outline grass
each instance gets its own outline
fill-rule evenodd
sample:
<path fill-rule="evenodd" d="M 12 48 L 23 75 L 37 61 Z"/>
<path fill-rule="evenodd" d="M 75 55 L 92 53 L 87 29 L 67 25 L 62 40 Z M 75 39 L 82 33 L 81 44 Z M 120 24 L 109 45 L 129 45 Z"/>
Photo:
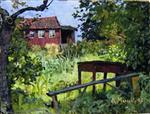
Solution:
<path fill-rule="evenodd" d="M 17 82 L 13 89 L 18 88 L 19 88 L 26 91 L 28 93 L 28 97 L 31 96 L 34 98 L 39 100 L 39 103 L 37 100 L 38 107 L 44 110 L 48 110 L 53 113 L 55 113 L 55 111 L 51 108 L 46 109 L 48 108 L 43 109 L 43 103 L 47 103 L 50 104 L 51 98 L 45 95 L 49 91 L 61 90 L 60 89 L 71 86 L 77 84 L 78 80 L 78 75 L 77 62 L 85 61 L 102 60 L 104 60 L 100 56 L 89 54 L 86 55 L 79 58 L 75 58 L 74 60 L 65 59 L 65 58 L 54 59 L 50 58 L 52 59 L 43 58 L 44 61 L 41 62 L 46 63 L 48 64 L 44 64 L 45 70 L 44 70 L 42 75 L 38 77 L 36 81 L 30 85 L 24 85 L 19 82 Z M 58 95 L 58 101 L 60 102 L 62 111 L 65 112 L 70 108 L 71 103 L 75 102 L 77 100 L 80 95 L 78 90 L 74 90 L 74 91 L 69 92 Z M 30 114 L 39 114 L 43 112 L 38 111 L 34 113 L 34 108 L 33 106 L 34 102 L 33 104 L 29 104 L 28 102 L 22 102 L 25 104 L 22 104 L 22 109 L 18 109 L 17 104 L 16 102 L 15 107 L 16 112 L 19 111 L 26 110 L 28 114 L 32 109 L 33 111 L 33 113 Z M 94 75 L 90 72 L 82 72 L 82 84 L 85 83 L 92 81 L 92 75 Z M 92 86 L 88 86 L 84 94 L 88 94 L 89 98 L 92 97 L 92 91 L 93 87 Z M 97 93 L 98 93 L 102 92 L 103 86 L 103 84 L 98 84 L 97 83 L 96 88 Z M 96 80 L 102 80 L 103 78 L 103 73 L 97 73 L 96 76 Z M 106 78 L 110 78 L 114 77 L 114 74 L 113 73 L 108 73 L 108 77 Z M 24 101 L 25 98 L 21 98 L 18 102 L 22 101 L 20 102 Z M 112 88 L 109 86 L 107 86 L 107 90 L 109 90 Z M 115 85 L 114 81 L 109 84 Z M 47 112 L 43 113 L 46 114 L 46 113 Z"/>
<path fill-rule="evenodd" d="M 49 104 L 52 99 L 44 94 L 49 91 L 44 89 L 48 88 L 52 90 L 52 88 L 56 87 L 58 87 L 53 90 L 60 90 L 65 85 L 60 84 L 59 79 L 66 81 L 64 84 L 72 82 L 77 82 L 77 73 L 73 74 L 75 75 L 67 74 L 57 74 L 52 76 L 51 80 L 53 80 L 53 85 L 50 85 L 49 81 L 45 81 L 48 83 L 43 83 L 44 79 L 45 80 L 49 78 L 44 78 L 44 76 L 38 77 L 38 80 L 34 84 L 27 86 L 22 85 L 21 87 L 24 87 L 21 89 L 24 89 L 32 94 L 35 90 L 34 97 L 42 99 L 47 102 L 48 102 Z M 58 99 L 59 102 L 61 106 L 61 110 L 63 109 L 65 111 L 64 109 L 66 109 L 66 110 L 70 108 L 70 103 L 75 101 L 80 95 L 78 90 L 74 90 L 69 92 L 57 95 Z M 38 106 L 40 104 L 42 103 L 40 101 L 39 104 L 38 104 L 38 102 L 36 106 L 34 103 L 30 105 L 34 105 L 35 105 L 35 108 L 32 106 L 31 107 L 25 106 L 30 104 L 23 105 L 22 108 L 24 109 L 24 113 L 22 110 L 22 114 L 26 114 L 28 113 L 31 114 L 41 114 L 41 112 L 47 110 L 48 109 L 42 109 L 42 107 L 40 106 L 42 105 Z M 83 83 L 87 83 L 91 81 L 92 81 L 92 73 L 90 72 L 82 72 L 82 85 Z M 102 92 L 103 86 L 103 84 L 98 84 L 97 83 L 96 88 L 97 93 L 98 93 Z M 86 88 L 86 93 L 83 94 L 89 94 L 92 98 L 92 91 L 93 87 L 91 86 L 90 86 Z M 96 80 L 102 80 L 103 78 L 103 73 L 97 73 L 96 76 Z M 106 78 L 110 78 L 114 77 L 114 75 L 113 73 L 108 73 L 108 77 Z M 42 110 L 40 112 L 40 110 L 36 112 L 34 110 L 37 107 L 41 108 Z M 107 86 L 107 90 L 109 90 L 112 88 L 109 86 Z M 54 112 L 55 111 L 51 108 L 50 107 L 50 112 Z M 116 83 L 112 82 L 110 84 L 114 85 Z M 21 84 L 17 85 L 20 86 L 20 85 Z M 46 113 L 47 112 L 43 113 L 46 114 Z M 23 109 L 18 109 L 21 110 Z M 17 110 L 17 107 L 16 108 Z"/>
<path fill-rule="evenodd" d="M 77 90 L 73 90 L 75 91 L 71 91 L 66 93 L 60 94 L 58 95 L 58 99 L 59 101 L 64 103 L 67 99 L 68 100 L 70 101 L 76 99 L 79 95 L 79 91 Z M 82 84 L 87 83 L 91 81 L 92 81 L 92 73 L 90 72 L 82 72 L 82 80 L 83 78 Z M 97 84 L 96 87 L 96 91 L 99 92 L 97 93 L 102 92 L 103 86 L 103 84 Z M 97 73 L 96 78 L 96 80 L 102 80 L 103 78 L 103 73 Z M 89 86 L 88 88 L 87 86 L 86 93 L 92 93 L 93 86 Z M 107 79 L 108 78 L 112 78 L 116 75 L 113 73 L 108 73 Z M 106 90 L 110 90 L 112 88 L 110 86 L 106 86 Z M 109 84 L 113 85 L 114 87 L 115 83 L 116 82 L 110 82 Z M 81 89 L 82 90 L 85 88 Z"/>

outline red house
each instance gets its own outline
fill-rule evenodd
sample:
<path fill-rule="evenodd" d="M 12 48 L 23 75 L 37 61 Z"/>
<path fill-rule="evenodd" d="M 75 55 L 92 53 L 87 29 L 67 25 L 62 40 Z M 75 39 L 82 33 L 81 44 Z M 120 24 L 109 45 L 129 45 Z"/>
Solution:
<path fill-rule="evenodd" d="M 61 26 L 56 16 L 52 17 L 38 18 L 37 19 L 31 18 L 25 19 L 22 23 L 28 27 L 25 31 L 25 35 L 29 43 L 29 45 L 39 45 L 43 47 L 44 46 L 47 44 L 58 44 L 58 45 L 70 43 L 74 43 L 75 41 L 75 32 L 76 28 L 69 26 Z"/>

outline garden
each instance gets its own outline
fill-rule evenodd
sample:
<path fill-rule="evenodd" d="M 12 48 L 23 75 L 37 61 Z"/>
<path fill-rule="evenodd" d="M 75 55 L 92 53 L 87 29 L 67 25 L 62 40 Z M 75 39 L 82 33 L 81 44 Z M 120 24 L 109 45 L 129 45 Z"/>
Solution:
<path fill-rule="evenodd" d="M 139 2 L 135 1 L 131 2 L 94 2 L 90 1 L 84 2 L 80 0 L 80 6 L 74 14 L 75 18 L 82 20 L 81 30 L 83 31 L 82 36 L 82 40 L 78 41 L 74 44 L 68 44 L 68 46 L 64 48 L 58 45 L 52 44 L 46 44 L 43 48 L 37 45 L 29 46 L 25 39 L 23 37 L 23 33 L 19 27 L 14 29 L 8 50 L 8 54 L 7 75 L 9 84 L 9 88 L 11 88 L 11 101 L 14 113 L 15 114 L 53 114 L 57 113 L 64 114 L 115 114 L 150 113 L 150 33 L 149 29 L 150 21 L 150 12 L 149 8 L 150 4 L 149 2 Z M 127 66 L 132 68 L 134 72 L 139 73 L 139 78 L 136 90 L 129 86 L 125 79 L 120 85 L 119 88 L 127 94 L 125 95 L 116 90 L 108 86 L 106 87 L 106 91 L 102 91 L 103 84 L 96 85 L 97 88 L 95 96 L 92 95 L 92 86 L 89 86 L 85 92 L 81 94 L 78 90 L 60 94 L 58 96 L 59 111 L 55 110 L 51 103 L 53 99 L 45 94 L 50 91 L 54 91 L 75 85 L 78 81 L 78 62 L 91 61 L 104 61 L 125 63 Z M 83 83 L 90 82 L 92 73 L 87 72 L 83 72 Z M 5 103 L 0 103 L 0 111 L 5 113 L 7 106 Z M 97 73 L 97 80 L 101 80 L 103 75 L 102 73 Z M 112 78 L 116 76 L 112 73 L 108 73 L 108 78 Z M 111 81 L 112 86 L 116 84 Z"/>

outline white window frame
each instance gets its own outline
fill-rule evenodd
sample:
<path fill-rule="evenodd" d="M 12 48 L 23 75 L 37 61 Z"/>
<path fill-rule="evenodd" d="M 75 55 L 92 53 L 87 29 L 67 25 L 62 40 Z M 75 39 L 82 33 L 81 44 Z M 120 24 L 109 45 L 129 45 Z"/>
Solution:
<path fill-rule="evenodd" d="M 49 38 L 54 38 L 56 35 L 56 31 L 51 29 L 50 31 L 49 29 Z"/>
<path fill-rule="evenodd" d="M 29 33 L 29 37 L 32 38 L 36 37 L 35 36 L 35 31 L 30 31 Z"/>
<path fill-rule="evenodd" d="M 45 36 L 45 30 L 38 30 L 38 38 L 44 38 Z"/>

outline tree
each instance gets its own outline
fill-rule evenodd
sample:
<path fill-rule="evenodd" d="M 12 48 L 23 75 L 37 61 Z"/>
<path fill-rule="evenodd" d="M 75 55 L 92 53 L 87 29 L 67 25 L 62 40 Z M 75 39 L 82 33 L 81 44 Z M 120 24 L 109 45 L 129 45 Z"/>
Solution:
<path fill-rule="evenodd" d="M 111 41 L 111 45 L 113 43 L 118 43 L 118 42 L 122 44 L 121 47 L 123 47 L 123 43 L 125 46 L 125 50 L 127 54 L 126 63 L 134 69 L 138 71 L 140 71 L 144 72 L 148 74 L 150 70 L 150 25 L 150 3 L 147 1 L 141 2 L 143 1 L 123 1 L 119 0 L 115 1 L 105 1 L 107 0 L 101 1 L 97 0 L 96 2 L 93 2 L 89 0 L 87 2 L 83 0 L 80 0 L 80 5 L 79 9 L 75 14 L 75 16 L 83 22 L 81 28 L 83 32 L 83 37 L 90 39 L 94 39 L 94 37 L 89 37 L 89 34 L 95 35 L 95 31 L 100 36 L 104 36 Z M 95 24 L 91 22 L 100 22 Z M 82 14 L 79 12 L 83 12 Z"/>
<path fill-rule="evenodd" d="M 126 13 L 122 19 L 122 22 L 121 22 L 124 29 L 124 31 L 126 38 L 126 43 L 127 59 L 127 63 L 135 69 L 135 70 L 143 72 L 147 74 L 149 74 L 150 72 L 150 4 L 147 0 L 147 2 L 141 2 L 133 1 L 131 2 L 127 2 L 126 5 Z"/>
<path fill-rule="evenodd" d="M 116 20 L 117 15 L 123 11 L 122 3 L 119 2 L 121 1 L 97 1 L 99 0 L 92 2 L 94 1 L 88 0 L 89 1 L 80 0 L 80 6 L 76 12 L 74 13 L 74 17 L 78 19 L 82 22 L 81 27 L 82 32 L 82 37 L 88 39 L 93 40 L 97 39 L 104 40 L 104 39 L 109 40 L 110 43 L 118 41 L 120 42 L 123 41 L 124 37 L 122 33 L 121 34 L 121 29 L 122 29 L 118 24 Z"/>
<path fill-rule="evenodd" d="M 8 113 L 11 113 L 12 111 L 11 100 L 10 89 L 8 85 L 8 81 L 7 72 L 8 72 L 6 68 L 8 61 L 8 50 L 10 45 L 11 37 L 15 27 L 15 22 L 18 16 L 23 13 L 27 11 L 43 11 L 51 4 L 53 0 L 50 1 L 50 2 L 47 0 L 43 0 L 43 2 L 40 6 L 34 7 L 29 7 L 23 8 L 19 10 L 11 15 L 9 13 L 7 10 L 0 7 L 0 100 L 1 102 L 6 104 L 7 109 L 6 109 Z M 14 7 L 17 7 L 18 3 L 20 5 L 24 4 L 22 1 L 22 3 L 17 0 L 12 0 Z"/>
<path fill-rule="evenodd" d="M 81 24 L 80 28 L 82 32 L 82 38 L 85 38 L 89 40 L 90 39 L 102 39 L 102 36 L 101 38 L 97 30 L 98 29 L 98 25 L 101 23 L 97 20 L 93 20 L 93 16 L 94 16 L 96 12 L 95 11 L 95 7 L 99 5 L 97 2 L 93 2 L 89 0 L 85 1 L 86 0 L 80 0 L 80 4 L 75 13 L 73 14 L 74 18 L 76 18 L 83 23 Z"/>

